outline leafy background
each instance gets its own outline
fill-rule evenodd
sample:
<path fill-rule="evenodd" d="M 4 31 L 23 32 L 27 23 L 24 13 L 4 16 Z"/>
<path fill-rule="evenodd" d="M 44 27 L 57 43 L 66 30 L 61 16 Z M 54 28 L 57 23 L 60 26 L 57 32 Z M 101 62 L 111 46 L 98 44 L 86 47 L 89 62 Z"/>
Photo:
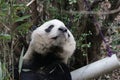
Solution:
<path fill-rule="evenodd" d="M 92 10 L 94 14 L 90 13 L 84 1 L 86 0 L 36 0 L 31 4 L 29 6 L 25 6 L 32 0 L 0 0 L 0 67 L 0 80 L 14 80 L 14 73 L 13 75 L 17 63 L 20 62 L 19 69 L 19 73 L 21 68 L 22 62 L 22 57 L 26 51 L 28 47 L 30 39 L 31 32 L 37 27 L 44 23 L 44 22 L 55 18 L 59 19 L 65 23 L 65 24 L 70 30 L 74 35 L 77 43 L 77 48 L 69 63 L 70 69 L 73 70 L 79 68 L 97 60 L 103 58 L 107 56 L 106 45 L 110 45 L 109 46 L 113 53 L 119 53 L 120 45 L 120 38 L 119 40 L 120 32 L 120 13 L 119 15 L 120 10 L 111 14 L 107 11 L 117 10 L 120 6 L 120 1 L 118 0 L 87 0 L 90 5 L 90 10 Z M 105 76 L 100 76 L 97 80 L 119 80 L 120 70 L 116 70 L 112 72 L 114 73 L 108 74 L 103 75 Z M 101 30 L 107 43 L 105 44 L 102 39 L 99 30 Z M 98 27 L 97 29 L 95 24 L 97 24 L 99 28 Z M 108 14 L 104 14 L 105 11 Z"/>

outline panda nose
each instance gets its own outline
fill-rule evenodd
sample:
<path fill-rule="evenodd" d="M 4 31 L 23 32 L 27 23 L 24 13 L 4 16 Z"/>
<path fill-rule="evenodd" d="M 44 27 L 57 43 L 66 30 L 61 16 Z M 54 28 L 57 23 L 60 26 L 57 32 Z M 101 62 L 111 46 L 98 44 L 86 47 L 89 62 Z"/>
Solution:
<path fill-rule="evenodd" d="M 64 32 L 67 32 L 67 29 L 65 27 L 61 27 L 57 30 Z"/>

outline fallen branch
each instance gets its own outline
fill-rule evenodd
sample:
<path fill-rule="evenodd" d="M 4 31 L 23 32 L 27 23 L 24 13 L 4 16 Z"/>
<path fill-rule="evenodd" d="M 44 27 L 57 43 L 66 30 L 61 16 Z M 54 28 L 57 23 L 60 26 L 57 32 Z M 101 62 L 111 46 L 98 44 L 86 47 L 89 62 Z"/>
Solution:
<path fill-rule="evenodd" d="M 103 12 L 97 11 L 62 11 L 66 13 L 77 14 L 94 14 L 105 15 L 112 14 L 120 12 L 120 6 L 118 9 L 107 11 Z"/>
<path fill-rule="evenodd" d="M 114 70 L 115 69 L 120 68 L 120 60 L 119 56 L 116 56 L 115 54 L 110 57 L 107 57 L 105 58 L 90 64 L 79 69 L 75 70 L 71 72 L 72 78 L 72 80 L 85 80 L 95 78 L 106 73 Z"/>

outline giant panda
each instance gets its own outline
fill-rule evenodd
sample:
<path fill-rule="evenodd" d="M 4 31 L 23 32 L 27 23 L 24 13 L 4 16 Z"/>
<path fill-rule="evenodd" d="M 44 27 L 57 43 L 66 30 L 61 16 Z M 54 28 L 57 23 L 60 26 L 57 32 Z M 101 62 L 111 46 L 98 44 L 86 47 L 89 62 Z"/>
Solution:
<path fill-rule="evenodd" d="M 37 28 L 32 32 L 31 39 L 28 49 L 25 54 L 23 58 L 23 64 L 22 69 L 23 73 L 21 77 L 21 80 L 65 80 L 71 80 L 71 78 L 69 70 L 67 66 L 66 67 L 68 60 L 74 52 L 76 47 L 76 43 L 74 38 L 72 34 L 68 29 L 63 22 L 57 19 L 53 19 L 53 20 L 48 21 L 44 23 L 44 24 Z M 28 77 L 29 79 L 25 78 L 24 77 L 24 72 L 26 76 L 29 73 L 27 72 L 31 72 L 33 77 L 33 79 L 32 78 L 32 77 L 30 78 L 30 76 Z M 43 72 L 43 73 L 48 75 L 44 77 L 47 79 L 43 79 L 42 73 L 39 72 Z M 52 72 L 50 76 L 48 76 L 49 71 L 50 72 Z M 70 76 L 66 78 L 65 78 L 66 76 Z M 38 77 L 37 79 L 34 78 Z M 36 75 L 39 75 L 39 78 L 38 76 Z M 33 74 L 34 71 L 34 76 Z"/>

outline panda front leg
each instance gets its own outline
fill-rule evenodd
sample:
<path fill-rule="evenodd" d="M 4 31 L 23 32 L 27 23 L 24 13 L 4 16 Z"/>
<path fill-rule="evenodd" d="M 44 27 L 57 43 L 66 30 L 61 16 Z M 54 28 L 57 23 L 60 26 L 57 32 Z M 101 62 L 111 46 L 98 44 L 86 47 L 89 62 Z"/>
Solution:
<path fill-rule="evenodd" d="M 23 57 L 23 61 L 30 61 L 28 60 L 32 59 L 32 57 L 33 53 L 32 55 L 33 52 L 30 47 L 29 47 L 27 51 Z"/>
<path fill-rule="evenodd" d="M 33 56 L 33 51 L 31 47 L 31 44 L 23 57 L 23 68 L 27 68 L 28 66 L 28 68 L 32 65 L 32 61 L 31 63 Z"/>

